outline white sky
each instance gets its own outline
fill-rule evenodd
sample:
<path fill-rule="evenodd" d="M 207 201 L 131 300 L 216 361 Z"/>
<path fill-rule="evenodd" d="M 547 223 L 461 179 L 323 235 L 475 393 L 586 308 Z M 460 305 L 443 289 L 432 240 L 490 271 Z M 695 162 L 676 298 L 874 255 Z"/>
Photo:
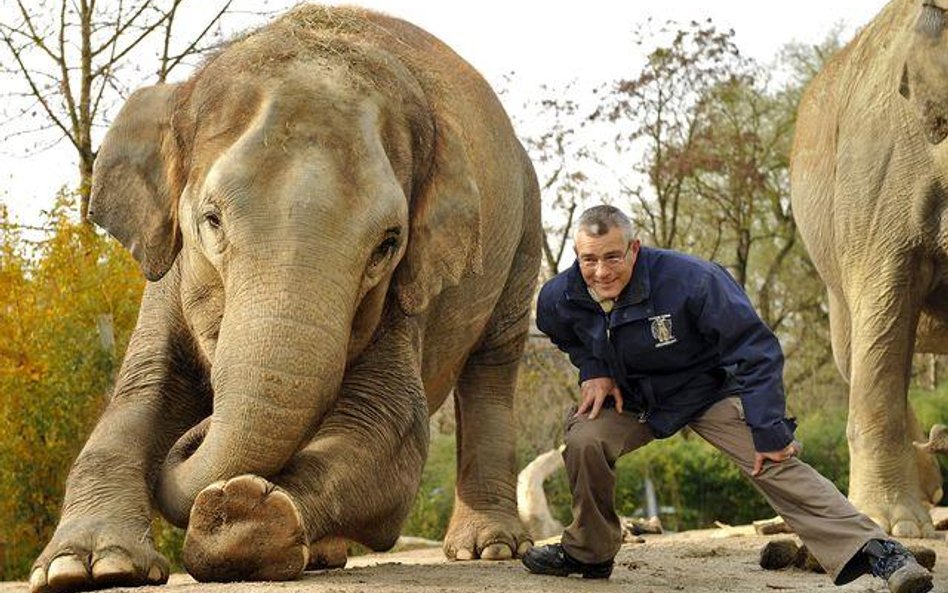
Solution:
<path fill-rule="evenodd" d="M 844 36 L 847 40 L 856 28 L 868 22 L 884 5 L 883 0 L 803 0 L 783 1 L 719 0 L 594 0 L 566 1 L 482 0 L 465 2 L 421 0 L 360 0 L 345 3 L 355 3 L 409 20 L 438 36 L 474 66 L 496 87 L 503 84 L 504 75 L 514 70 L 519 93 L 539 85 L 564 83 L 574 79 L 595 84 L 630 74 L 630 64 L 639 54 L 632 42 L 632 31 L 649 17 L 659 21 L 671 19 L 683 22 L 711 18 L 718 29 L 734 29 L 740 51 L 764 63 L 771 60 L 781 46 L 793 40 L 818 44 L 837 23 L 845 25 Z M 35 224 L 41 209 L 48 208 L 58 187 L 75 183 L 77 172 L 71 149 L 64 141 L 59 147 L 24 158 L 24 147 L 8 141 L 0 149 L 0 202 L 7 204 L 15 218 L 26 224 Z M 1 1 L 0 15 L 5 16 L 16 7 L 8 0 Z M 289 0 L 266 0 L 266 6 L 279 7 L 296 3 Z M 0 77 L 0 94 L 17 82 Z M 193 9 L 204 2 L 190 0 L 183 9 Z M 519 119 L 529 122 L 531 114 L 513 113 Z M 518 108 L 511 100 L 508 111 Z M 100 0 L 101 5 L 116 0 Z M 0 139 L 6 135 L 0 128 Z"/>

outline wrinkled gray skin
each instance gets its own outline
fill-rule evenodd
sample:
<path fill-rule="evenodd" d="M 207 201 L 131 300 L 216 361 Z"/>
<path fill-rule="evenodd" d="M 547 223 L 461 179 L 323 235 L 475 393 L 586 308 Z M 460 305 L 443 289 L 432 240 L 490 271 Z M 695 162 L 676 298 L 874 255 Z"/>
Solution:
<path fill-rule="evenodd" d="M 906 398 L 913 351 L 948 353 L 948 227 L 946 183 L 948 176 L 948 37 L 947 1 L 894 0 L 846 47 L 834 57 L 808 87 L 800 105 L 791 166 L 792 207 L 804 241 L 828 289 L 833 352 L 840 372 L 850 385 L 848 437 L 851 458 L 849 498 L 888 532 L 905 538 L 934 535 L 928 507 L 942 498 L 941 477 L 932 455 L 911 445 L 923 436 Z"/>
<path fill-rule="evenodd" d="M 476 72 L 439 41 L 406 22 L 355 9 L 299 8 L 269 26 L 232 43 L 184 84 L 143 88 L 130 98 L 109 131 L 96 161 L 91 216 L 133 252 L 148 278 L 139 318 L 110 404 L 69 473 L 61 522 L 30 576 L 32 592 L 165 582 L 169 564 L 154 551 L 148 529 L 154 506 L 176 525 L 188 526 L 183 560 L 191 573 L 203 580 L 296 579 L 309 559 L 308 545 L 337 535 L 383 550 L 393 545 L 418 487 L 428 442 L 427 419 L 455 387 L 458 424 L 458 477 L 455 510 L 443 545 L 448 558 L 510 558 L 531 544 L 517 517 L 512 397 L 539 260 L 539 198 L 534 172 L 493 92 Z"/>

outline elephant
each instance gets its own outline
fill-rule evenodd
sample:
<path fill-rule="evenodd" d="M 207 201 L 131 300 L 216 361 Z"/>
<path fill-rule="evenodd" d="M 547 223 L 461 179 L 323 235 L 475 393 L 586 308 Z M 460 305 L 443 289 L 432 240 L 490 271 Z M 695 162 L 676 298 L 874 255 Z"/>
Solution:
<path fill-rule="evenodd" d="M 942 498 L 942 479 L 932 452 L 912 446 L 923 434 L 907 399 L 913 352 L 948 353 L 948 193 L 948 150 L 943 142 L 948 132 L 948 32 L 946 28 L 947 0 L 892 0 L 851 42 L 829 60 L 804 91 L 799 107 L 791 159 L 791 207 L 804 243 L 827 289 L 832 352 L 838 369 L 849 385 L 847 435 L 850 458 L 849 499 L 888 532 L 899 537 L 928 537 L 934 534 L 929 508 Z"/>
<path fill-rule="evenodd" d="M 164 583 L 170 567 L 154 546 L 149 528 L 155 511 L 186 530 L 182 563 L 200 581 L 298 579 L 322 543 L 352 540 L 379 551 L 392 547 L 414 500 L 427 454 L 429 417 L 453 392 L 457 421 L 457 489 L 443 548 L 449 559 L 505 559 L 520 555 L 533 543 L 518 519 L 512 399 L 541 257 L 540 194 L 534 169 L 496 95 L 476 70 L 435 37 L 408 22 L 363 9 L 300 5 L 267 25 L 231 41 L 184 82 L 143 87 L 129 97 L 101 142 L 94 168 L 89 217 L 128 248 L 147 278 L 137 322 L 109 402 L 69 472 L 59 525 L 30 572 L 31 593 Z"/>

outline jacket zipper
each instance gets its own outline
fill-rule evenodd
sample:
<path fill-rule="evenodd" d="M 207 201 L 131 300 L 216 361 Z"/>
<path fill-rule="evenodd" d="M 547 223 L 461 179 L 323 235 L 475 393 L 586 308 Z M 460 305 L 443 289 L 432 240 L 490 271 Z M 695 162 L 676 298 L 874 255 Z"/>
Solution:
<path fill-rule="evenodd" d="M 612 312 L 606 313 L 603 310 L 603 314 L 605 318 L 607 340 L 616 357 L 618 357 L 618 353 L 614 345 L 611 340 L 612 335 L 611 326 L 611 318 Z M 645 402 L 645 410 L 644 410 L 636 415 L 637 421 L 643 424 L 647 423 L 651 410 L 647 402 Z"/>

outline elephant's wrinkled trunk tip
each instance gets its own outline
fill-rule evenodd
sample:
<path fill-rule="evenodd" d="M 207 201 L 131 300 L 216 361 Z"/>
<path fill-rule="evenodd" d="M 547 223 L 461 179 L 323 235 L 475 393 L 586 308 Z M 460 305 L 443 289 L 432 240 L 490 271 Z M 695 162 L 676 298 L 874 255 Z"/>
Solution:
<path fill-rule="evenodd" d="M 317 317 L 309 301 L 292 310 L 253 317 L 239 317 L 223 321 L 212 373 L 214 403 L 212 416 L 185 434 L 173 448 L 160 474 L 157 492 L 159 507 L 171 522 L 180 526 L 187 525 L 192 505 L 199 492 L 212 483 L 245 474 L 253 474 L 269 479 L 281 470 L 332 406 L 339 392 L 345 367 L 345 347 L 333 347 L 333 343 L 346 344 L 348 315 L 337 315 L 331 324 L 306 321 Z"/>

